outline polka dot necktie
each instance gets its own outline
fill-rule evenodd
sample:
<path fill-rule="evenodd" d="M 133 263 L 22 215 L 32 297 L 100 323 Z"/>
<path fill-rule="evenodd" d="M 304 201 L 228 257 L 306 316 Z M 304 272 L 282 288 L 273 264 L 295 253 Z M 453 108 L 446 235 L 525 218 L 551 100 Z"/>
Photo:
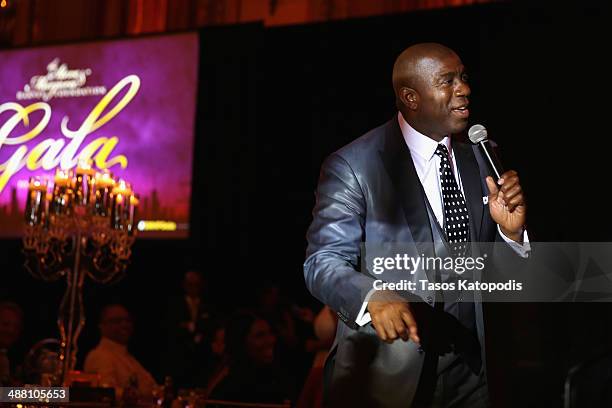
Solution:
<path fill-rule="evenodd" d="M 438 144 L 435 154 L 441 158 L 439 171 L 442 191 L 444 214 L 444 227 L 448 240 L 451 245 L 453 255 L 458 256 L 465 255 L 470 237 L 468 211 L 464 197 L 453 174 L 448 150 L 446 146 L 442 144 Z"/>

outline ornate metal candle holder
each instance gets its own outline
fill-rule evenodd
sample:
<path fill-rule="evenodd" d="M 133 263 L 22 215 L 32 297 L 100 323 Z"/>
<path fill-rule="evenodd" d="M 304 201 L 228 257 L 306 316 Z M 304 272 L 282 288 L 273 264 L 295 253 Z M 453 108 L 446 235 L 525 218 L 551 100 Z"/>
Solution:
<path fill-rule="evenodd" d="M 56 383 L 64 382 L 69 371 L 74 369 L 76 363 L 77 341 L 85 322 L 82 291 L 85 275 L 100 283 L 115 282 L 123 277 L 131 255 L 131 247 L 135 239 L 136 213 L 138 199 L 125 181 L 116 179 L 108 172 L 99 173 L 92 169 L 89 163 L 80 162 L 76 172 L 57 170 L 53 185 L 47 180 L 39 178 L 30 179 L 25 215 L 26 223 L 23 240 L 23 246 L 26 257 L 26 268 L 32 275 L 46 281 L 53 281 L 66 276 L 67 288 L 59 309 L 58 322 L 61 343 L 59 371 L 56 379 Z"/>

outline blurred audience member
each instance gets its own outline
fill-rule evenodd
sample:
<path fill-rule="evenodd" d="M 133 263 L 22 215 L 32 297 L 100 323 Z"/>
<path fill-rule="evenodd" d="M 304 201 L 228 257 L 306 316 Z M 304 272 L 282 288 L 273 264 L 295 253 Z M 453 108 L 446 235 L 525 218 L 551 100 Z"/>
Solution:
<path fill-rule="evenodd" d="M 290 381 L 290 376 L 286 375 L 279 367 L 275 359 L 275 352 L 276 338 L 273 333 L 270 325 L 267 321 L 252 314 L 243 312 L 235 316 L 228 324 L 226 331 L 226 348 L 230 361 L 227 375 L 211 390 L 210 399 L 216 399 L 251 402 L 272 403 L 280 403 L 294 398 L 294 389 Z"/>
<path fill-rule="evenodd" d="M 315 350 L 310 347 L 309 340 L 314 337 L 313 326 L 314 313 L 308 307 L 301 307 L 289 301 L 277 284 L 268 284 L 259 290 L 257 299 L 256 310 L 257 314 L 268 321 L 272 326 L 273 331 L 278 337 L 277 354 L 278 360 L 285 365 L 284 369 L 296 379 L 296 383 L 302 383 L 305 379 L 310 368 Z"/>
<path fill-rule="evenodd" d="M 270 284 L 260 288 L 257 299 L 257 307 L 256 311 L 258 315 L 265 319 L 271 324 L 273 329 L 278 336 L 283 348 L 291 349 L 295 349 L 298 345 L 299 340 L 296 333 L 295 321 L 291 313 L 290 308 L 287 303 L 282 298 L 280 288 L 274 284 Z"/>
<path fill-rule="evenodd" d="M 127 346 L 133 333 L 133 321 L 127 309 L 118 303 L 105 306 L 101 313 L 99 327 L 101 334 L 101 339 L 99 343 L 86 357 L 84 368 L 86 372 L 98 373 L 101 377 L 101 385 L 115 388 L 118 400 L 122 398 L 123 393 L 126 388 L 137 388 L 139 394 L 144 397 L 150 397 L 156 385 L 155 381 L 151 375 L 128 351 Z"/>
<path fill-rule="evenodd" d="M 225 337 L 225 325 L 221 323 L 217 323 L 211 330 L 211 334 L 210 341 L 207 347 L 210 357 L 207 361 L 208 365 L 208 369 L 203 374 L 202 379 L 197 383 L 206 385 L 207 395 L 218 385 L 218 383 L 226 377 L 229 371 L 229 359 L 226 352 Z"/>
<path fill-rule="evenodd" d="M 210 346 L 211 352 L 217 359 L 221 360 L 225 354 L 225 326 L 217 326 L 212 331 L 212 336 Z"/>
<path fill-rule="evenodd" d="M 225 341 L 225 323 L 220 321 L 211 324 L 210 335 L 204 343 L 206 356 L 204 376 L 204 380 L 199 382 L 199 384 L 207 384 L 212 376 L 216 374 L 221 369 L 228 364 L 228 360 L 226 352 Z"/>
<path fill-rule="evenodd" d="M 0 303 L 0 385 L 8 385 L 13 384 L 16 370 L 17 360 L 21 363 L 21 359 L 16 358 L 14 346 L 20 338 L 23 327 L 23 313 L 21 308 L 15 303 L 6 301 Z"/>
<path fill-rule="evenodd" d="M 164 367 L 165 374 L 172 376 L 175 384 L 178 388 L 193 387 L 197 379 L 203 376 L 203 371 L 210 365 L 207 360 L 210 356 L 205 349 L 204 341 L 210 334 L 210 310 L 203 297 L 203 293 L 206 285 L 205 279 L 199 271 L 189 270 L 184 276 L 182 285 L 183 295 L 169 300 L 164 329 L 167 330 L 167 343 Z"/>
<path fill-rule="evenodd" d="M 337 316 L 328 306 L 324 306 L 314 320 L 314 331 L 318 339 L 309 345 L 317 351 L 314 358 L 313 363 L 299 398 L 296 408 L 318 408 L 322 407 L 324 364 L 335 337 L 337 321 Z"/>

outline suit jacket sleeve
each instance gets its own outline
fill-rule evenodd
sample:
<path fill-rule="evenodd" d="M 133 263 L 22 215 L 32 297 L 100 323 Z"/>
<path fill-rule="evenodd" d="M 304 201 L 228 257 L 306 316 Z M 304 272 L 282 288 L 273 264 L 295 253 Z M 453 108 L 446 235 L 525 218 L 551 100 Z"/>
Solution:
<path fill-rule="evenodd" d="M 333 154 L 325 162 L 322 167 L 317 191 L 312 223 L 307 233 L 308 246 L 304 266 L 304 274 L 307 287 L 314 296 L 337 312 L 340 319 L 353 328 L 357 327 L 355 321 L 365 297 L 372 287 L 373 279 L 359 271 L 360 246 L 364 238 L 364 231 L 366 208 L 364 193 L 353 170 L 347 161 L 337 154 Z"/>

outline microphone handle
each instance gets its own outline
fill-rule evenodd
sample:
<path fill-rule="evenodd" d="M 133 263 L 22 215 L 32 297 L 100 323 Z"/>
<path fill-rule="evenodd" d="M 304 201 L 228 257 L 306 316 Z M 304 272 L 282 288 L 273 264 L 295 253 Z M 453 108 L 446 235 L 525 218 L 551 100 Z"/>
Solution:
<path fill-rule="evenodd" d="M 490 166 L 498 180 L 499 180 L 504 172 L 503 168 L 494 150 L 487 140 L 479 142 L 479 145 Z"/>

